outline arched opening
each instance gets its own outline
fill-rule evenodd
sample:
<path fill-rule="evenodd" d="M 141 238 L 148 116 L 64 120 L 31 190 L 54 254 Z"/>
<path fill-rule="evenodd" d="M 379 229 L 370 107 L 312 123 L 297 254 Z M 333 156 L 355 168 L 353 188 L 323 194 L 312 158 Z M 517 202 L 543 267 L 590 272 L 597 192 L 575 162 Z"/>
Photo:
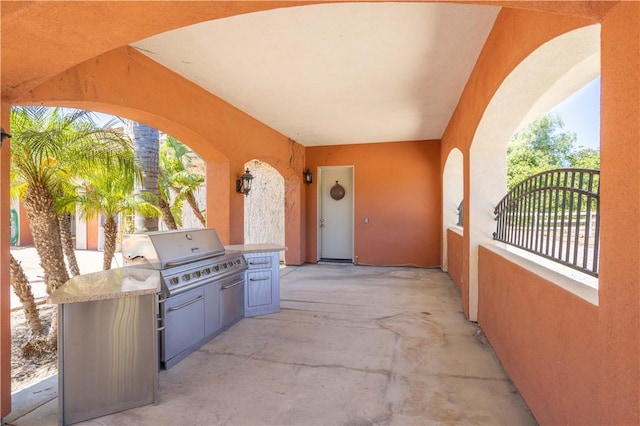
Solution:
<path fill-rule="evenodd" d="M 447 230 L 452 227 L 461 226 L 459 219 L 459 210 L 462 206 L 464 188 L 463 179 L 463 153 L 455 147 L 449 154 L 446 161 L 443 174 L 442 191 L 443 191 L 442 214 L 443 221 L 442 244 L 442 271 L 448 271 L 447 236 Z"/>
<path fill-rule="evenodd" d="M 506 191 L 506 146 L 512 134 L 532 121 L 600 74 L 600 25 L 593 25 L 572 31 L 547 42 L 521 62 L 502 83 L 488 105 L 475 133 L 470 149 L 469 192 L 469 217 L 464 226 L 469 235 L 469 318 L 477 321 L 478 307 L 478 245 L 492 242 L 492 236 L 495 226 L 493 210 Z"/>
<path fill-rule="evenodd" d="M 249 169 L 253 177 L 250 194 L 244 199 L 244 244 L 267 243 L 285 245 L 284 185 L 284 179 L 277 170 L 267 163 L 255 159 L 245 163 L 245 169 Z M 284 261 L 284 252 L 280 252 L 281 260 Z"/>
<path fill-rule="evenodd" d="M 599 244 L 599 181 L 600 157 L 599 153 L 600 131 L 600 78 L 598 77 L 513 135 L 507 146 L 507 179 L 509 192 L 496 209 L 496 241 L 505 242 L 505 249 L 536 264 L 594 288 L 598 288 Z M 517 194 L 518 202 L 508 201 Z"/>
<path fill-rule="evenodd" d="M 87 251 L 77 253 L 77 260 L 83 274 L 100 271 L 102 267 L 102 254 L 99 258 L 89 252 L 97 250 L 104 251 L 104 217 L 101 211 L 97 217 L 86 220 L 79 207 L 80 202 L 76 201 L 76 216 L 71 235 L 75 243 L 74 249 Z M 180 175 L 182 182 L 172 179 L 170 184 L 172 191 L 166 192 L 172 205 L 176 202 L 176 190 L 183 189 L 191 178 L 189 174 L 196 173 L 202 176 L 205 172 L 206 164 L 193 151 L 177 145 L 172 155 L 174 160 L 178 156 L 184 156 L 178 168 L 173 168 L 173 164 L 165 164 L 161 167 L 168 178 L 170 174 Z M 31 246 L 15 256 L 24 266 L 32 286 L 32 292 L 38 303 L 46 297 L 46 286 L 42 280 L 43 274 L 37 265 L 40 265 L 39 256 Z M 43 357 L 39 361 L 29 366 L 30 370 L 18 369 L 19 373 L 14 375 L 20 382 L 14 388 L 20 389 L 39 381 L 49 372 L 55 372 L 55 357 Z M 181 202 L 184 207 L 177 210 L 176 215 L 181 212 L 182 222 L 177 223 L 179 227 L 204 227 L 194 216 L 193 207 L 185 198 Z M 194 182 L 193 193 L 197 206 L 203 209 L 206 204 L 206 195 L 202 184 Z M 126 211 L 117 209 L 110 205 L 110 214 L 115 211 L 119 244 L 121 234 L 134 231 L 123 229 L 123 221 Z M 114 128 L 118 133 L 122 132 L 122 122 L 106 124 L 114 118 L 109 116 L 103 122 L 96 120 L 96 126 Z M 68 183 L 75 186 L 79 193 L 83 186 L 89 187 L 88 183 L 77 177 L 72 180 L 68 178 L 72 173 L 67 174 Z M 122 260 L 119 255 L 112 260 L 112 268 L 123 266 Z M 45 305 L 41 317 L 46 320 L 51 317 L 51 309 Z M 17 307 L 18 298 L 11 294 L 11 308 Z M 109 182 L 124 178 L 121 174 L 110 177 Z M 167 135 L 160 134 L 161 151 Z M 125 199 L 127 194 L 117 192 L 115 198 Z M 21 223 L 20 225 L 28 228 L 29 224 Z M 163 186 L 170 183 L 160 181 Z M 19 331 L 26 336 L 27 331 Z M 121 250 L 116 246 L 116 253 Z M 15 342 L 13 347 L 20 347 Z M 54 370 L 48 369 L 53 364 Z M 225 184 L 229 179 L 225 176 Z M 22 342 L 19 337 L 16 342 Z M 104 200 L 105 194 L 101 193 Z M 34 245 L 32 240 L 29 245 Z M 16 334 L 13 329 L 11 334 Z"/>

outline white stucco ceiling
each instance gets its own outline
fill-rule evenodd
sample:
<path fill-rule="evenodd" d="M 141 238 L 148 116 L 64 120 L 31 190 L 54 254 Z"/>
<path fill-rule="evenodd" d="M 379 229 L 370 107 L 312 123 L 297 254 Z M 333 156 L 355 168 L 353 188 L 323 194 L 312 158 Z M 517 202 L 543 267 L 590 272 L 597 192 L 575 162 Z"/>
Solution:
<path fill-rule="evenodd" d="M 498 12 L 498 7 L 431 3 L 340 3 L 278 9 L 211 21 L 160 34 L 133 44 L 141 52 L 269 126 L 305 146 L 438 139 L 442 136 Z"/>

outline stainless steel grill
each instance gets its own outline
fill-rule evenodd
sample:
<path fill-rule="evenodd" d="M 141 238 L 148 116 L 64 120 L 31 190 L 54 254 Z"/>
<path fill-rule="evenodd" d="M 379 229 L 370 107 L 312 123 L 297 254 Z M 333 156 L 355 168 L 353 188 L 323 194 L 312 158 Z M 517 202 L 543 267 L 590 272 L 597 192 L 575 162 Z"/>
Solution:
<path fill-rule="evenodd" d="M 204 228 L 131 234 L 123 235 L 122 250 L 123 261 L 126 266 L 146 267 L 160 271 L 162 278 L 159 300 L 159 362 L 161 368 L 169 368 L 210 339 L 239 320 L 244 316 L 244 271 L 249 267 L 241 252 L 225 250 L 215 230 L 210 228 Z"/>

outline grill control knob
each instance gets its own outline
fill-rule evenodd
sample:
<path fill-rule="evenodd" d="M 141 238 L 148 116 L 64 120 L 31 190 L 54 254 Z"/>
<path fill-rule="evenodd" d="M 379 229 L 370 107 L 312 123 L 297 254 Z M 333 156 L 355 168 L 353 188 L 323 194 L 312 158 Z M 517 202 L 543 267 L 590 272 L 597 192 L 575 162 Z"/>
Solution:
<path fill-rule="evenodd" d="M 204 269 L 203 272 L 205 275 L 209 275 L 211 272 L 211 268 L 208 267 Z"/>
<path fill-rule="evenodd" d="M 179 278 L 177 277 L 172 277 L 169 281 L 169 282 L 171 285 L 175 285 L 178 284 L 179 280 Z"/>
<path fill-rule="evenodd" d="M 182 276 L 182 277 L 184 281 L 189 281 L 191 279 L 191 275 L 188 273 L 187 273 Z"/>
<path fill-rule="evenodd" d="M 201 271 L 195 271 L 194 274 L 195 277 L 198 278 L 201 276 Z"/>
<path fill-rule="evenodd" d="M 216 265 L 214 269 L 216 270 L 214 271 L 219 271 L 220 270 L 220 266 L 218 265 Z"/>

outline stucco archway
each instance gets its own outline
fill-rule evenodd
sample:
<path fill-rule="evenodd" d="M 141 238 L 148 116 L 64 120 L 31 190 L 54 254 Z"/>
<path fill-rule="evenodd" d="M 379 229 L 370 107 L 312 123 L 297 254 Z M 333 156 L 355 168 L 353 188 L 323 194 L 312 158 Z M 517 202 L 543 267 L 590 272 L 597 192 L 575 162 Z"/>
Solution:
<path fill-rule="evenodd" d="M 464 189 L 464 174 L 463 153 L 457 148 L 453 148 L 449 154 L 445 163 L 443 174 L 442 185 L 443 196 L 442 207 L 443 228 L 442 233 L 442 270 L 446 272 L 448 268 L 447 241 L 447 229 L 458 224 L 458 208 L 463 199 Z"/>
<path fill-rule="evenodd" d="M 250 193 L 244 200 L 244 244 L 261 243 L 271 243 L 285 245 L 284 180 L 277 170 L 267 163 L 257 160 L 251 160 L 244 165 L 248 168 L 254 177 Z M 283 259 L 285 254 L 281 252 L 281 256 Z"/>
<path fill-rule="evenodd" d="M 465 231 L 469 236 L 469 319 L 477 321 L 478 307 L 478 246 L 492 241 L 492 233 L 495 227 L 493 212 L 495 206 L 506 193 L 506 146 L 511 135 L 598 76 L 600 72 L 600 25 L 593 25 L 571 31 L 555 38 L 542 45 L 519 64 L 502 83 L 487 106 L 475 133 L 470 149 L 469 174 L 469 217 L 465 224 Z"/>

